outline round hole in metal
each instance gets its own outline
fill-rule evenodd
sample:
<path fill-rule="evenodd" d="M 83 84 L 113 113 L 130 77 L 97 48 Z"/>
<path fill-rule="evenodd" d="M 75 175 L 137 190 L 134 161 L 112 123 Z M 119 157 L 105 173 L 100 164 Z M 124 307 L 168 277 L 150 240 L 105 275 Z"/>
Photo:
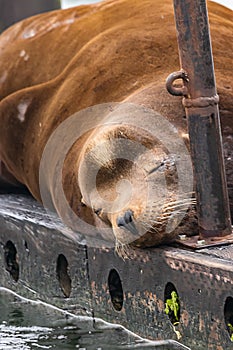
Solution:
<path fill-rule="evenodd" d="M 112 269 L 109 274 L 108 279 L 108 285 L 109 291 L 111 298 L 112 304 L 115 310 L 117 311 L 121 311 L 123 306 L 123 298 L 124 300 L 123 294 L 123 290 L 121 281 L 120 277 L 118 273 L 115 269 Z"/>
<path fill-rule="evenodd" d="M 180 305 L 179 296 L 177 291 L 174 285 L 170 282 L 168 282 L 165 288 L 164 295 L 165 314 L 166 313 L 168 315 L 171 322 L 174 325 L 178 324 L 180 320 Z"/>
<path fill-rule="evenodd" d="M 68 298 L 70 296 L 72 287 L 71 284 L 71 279 L 68 273 L 68 266 L 69 266 L 68 262 L 66 258 L 63 254 L 59 254 L 58 258 L 57 259 L 56 272 L 60 287 L 64 295 L 64 296 Z"/>
<path fill-rule="evenodd" d="M 225 322 L 227 329 L 228 332 L 231 340 L 233 343 L 233 298 L 228 296 L 225 302 L 224 311 L 224 316 Z"/>
<path fill-rule="evenodd" d="M 9 240 L 4 246 L 4 257 L 5 261 L 6 269 L 10 274 L 16 283 L 17 282 L 19 278 L 19 265 L 17 261 L 18 260 L 17 251 L 15 246 L 12 241 Z"/>

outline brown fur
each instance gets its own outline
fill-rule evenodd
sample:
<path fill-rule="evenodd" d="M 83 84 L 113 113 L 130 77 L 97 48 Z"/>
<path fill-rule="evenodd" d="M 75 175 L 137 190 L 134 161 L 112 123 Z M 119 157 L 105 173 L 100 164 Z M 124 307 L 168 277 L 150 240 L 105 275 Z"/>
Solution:
<path fill-rule="evenodd" d="M 74 113 L 92 105 L 108 102 L 128 101 L 149 107 L 163 115 L 178 128 L 181 134 L 186 133 L 186 122 L 183 117 L 185 115 L 180 99 L 170 96 L 165 89 L 165 79 L 170 73 L 179 69 L 179 64 L 172 2 L 167 0 L 110 0 L 102 3 L 43 14 L 25 20 L 11 27 L 0 36 L 0 118 L 1 122 L 0 137 L 0 157 L 17 180 L 26 185 L 34 196 L 40 201 L 39 180 L 39 166 L 42 153 L 49 137 L 59 124 Z M 226 158 L 226 167 L 232 204 L 233 193 L 232 148 L 233 139 L 232 66 L 233 39 L 232 11 L 214 3 L 208 2 L 217 85 L 220 96 L 220 110 Z M 91 209 L 82 206 L 80 189 L 76 184 L 77 159 L 84 143 L 89 135 L 84 135 L 82 139 L 72 147 L 66 159 L 63 174 L 63 183 L 66 196 L 74 211 L 93 224 L 101 225 Z M 20 109 L 26 112 L 21 121 Z M 147 245 L 160 243 L 153 239 Z"/>

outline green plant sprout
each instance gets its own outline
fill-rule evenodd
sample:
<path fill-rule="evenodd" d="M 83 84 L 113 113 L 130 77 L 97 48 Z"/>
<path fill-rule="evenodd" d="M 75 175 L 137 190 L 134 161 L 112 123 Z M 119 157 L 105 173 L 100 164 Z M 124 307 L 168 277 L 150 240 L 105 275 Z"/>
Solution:
<path fill-rule="evenodd" d="M 230 338 L 233 343 L 233 325 L 230 323 L 228 323 L 228 327 L 230 332 L 231 332 Z"/>
<path fill-rule="evenodd" d="M 167 299 L 165 303 L 165 312 L 168 316 L 171 311 L 173 313 L 174 317 L 177 322 L 172 323 L 174 324 L 174 325 L 179 323 L 179 319 L 178 315 L 179 309 L 178 296 L 176 292 L 174 291 L 172 291 L 171 294 L 171 299 Z"/>

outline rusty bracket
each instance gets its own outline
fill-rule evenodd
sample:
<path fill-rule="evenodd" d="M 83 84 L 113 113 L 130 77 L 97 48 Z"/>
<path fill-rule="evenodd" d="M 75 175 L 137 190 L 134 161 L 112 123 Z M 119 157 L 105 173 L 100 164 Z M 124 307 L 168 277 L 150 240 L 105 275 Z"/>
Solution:
<path fill-rule="evenodd" d="M 180 240 L 181 243 L 197 249 L 212 245 L 226 244 L 233 243 L 233 239 L 225 171 L 220 126 L 220 120 L 218 107 L 219 97 L 216 90 L 215 78 L 213 64 L 212 49 L 210 40 L 207 8 L 205 0 L 174 0 L 174 8 L 177 33 L 179 54 L 181 66 L 181 70 L 170 74 L 167 79 L 166 86 L 169 93 L 176 96 L 183 96 L 183 105 L 185 109 L 188 125 L 190 144 L 190 152 L 192 160 L 194 176 L 194 184 L 197 203 L 197 212 L 199 228 L 199 236 Z M 178 80 L 182 80 L 181 84 L 175 84 Z"/>
<path fill-rule="evenodd" d="M 197 250 L 203 249 L 216 246 L 233 244 L 233 236 L 231 233 L 230 235 L 222 237 L 217 237 L 219 236 L 213 237 L 205 237 L 196 236 L 198 235 L 192 236 L 180 235 L 176 241 L 177 244 Z"/>
<path fill-rule="evenodd" d="M 184 107 L 187 108 L 205 108 L 209 106 L 213 106 L 218 104 L 219 102 L 219 97 L 216 93 L 216 95 L 209 97 L 199 97 L 194 99 L 188 98 L 184 98 L 182 101 Z"/>

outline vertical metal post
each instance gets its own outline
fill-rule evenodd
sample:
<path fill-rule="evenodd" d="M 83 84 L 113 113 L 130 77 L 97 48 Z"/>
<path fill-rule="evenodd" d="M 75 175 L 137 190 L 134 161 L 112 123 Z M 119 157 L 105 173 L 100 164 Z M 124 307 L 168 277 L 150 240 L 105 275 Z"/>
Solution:
<path fill-rule="evenodd" d="M 231 226 L 230 214 L 223 155 L 218 106 L 218 96 L 216 90 L 214 71 L 209 29 L 207 9 L 205 0 L 174 0 L 175 18 L 176 22 L 181 70 L 170 75 L 167 80 L 167 90 L 174 95 L 184 95 L 183 102 L 186 112 L 189 131 L 191 154 L 194 170 L 197 204 L 197 211 L 199 223 L 200 237 L 204 239 L 210 237 L 219 237 L 228 235 L 232 233 Z M 182 78 L 184 85 L 182 88 L 174 88 L 173 83 L 177 78 Z"/>

